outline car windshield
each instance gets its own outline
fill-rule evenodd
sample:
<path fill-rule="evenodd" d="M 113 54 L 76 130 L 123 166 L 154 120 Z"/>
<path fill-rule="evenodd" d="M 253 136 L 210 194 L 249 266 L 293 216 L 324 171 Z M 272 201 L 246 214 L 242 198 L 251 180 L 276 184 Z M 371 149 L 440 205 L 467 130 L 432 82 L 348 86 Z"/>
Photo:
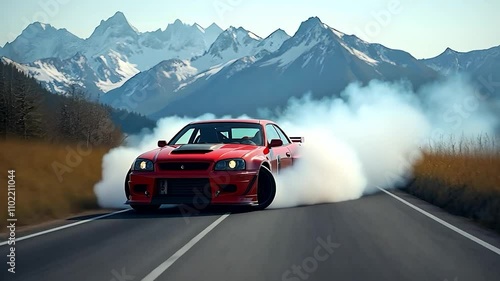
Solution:
<path fill-rule="evenodd" d="M 169 145 L 194 144 L 204 144 L 208 143 L 213 144 L 221 144 L 219 143 L 229 144 L 233 143 L 238 144 L 242 144 L 262 146 L 263 145 L 262 128 L 260 124 L 232 122 L 228 122 L 226 123 L 209 123 L 191 124 L 183 128 L 169 143 Z"/>

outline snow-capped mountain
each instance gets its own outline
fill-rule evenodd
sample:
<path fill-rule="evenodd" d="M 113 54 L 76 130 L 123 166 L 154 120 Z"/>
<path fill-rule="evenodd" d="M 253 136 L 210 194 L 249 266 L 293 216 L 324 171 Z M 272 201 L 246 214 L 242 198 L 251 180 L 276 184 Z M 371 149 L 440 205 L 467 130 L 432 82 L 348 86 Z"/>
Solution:
<path fill-rule="evenodd" d="M 239 115 L 243 113 L 255 115 L 259 107 L 273 109 L 284 105 L 291 96 L 300 96 L 309 91 L 316 98 L 338 94 L 350 83 L 356 81 L 366 83 L 372 79 L 393 80 L 407 79 L 417 85 L 435 78 L 438 74 L 405 52 L 390 49 L 378 44 L 371 44 L 351 35 L 347 35 L 327 26 L 317 18 L 311 18 L 302 24 L 293 37 L 289 37 L 279 30 L 266 39 L 261 39 L 248 34 L 246 30 L 231 28 L 222 33 L 207 53 L 203 56 L 212 59 L 211 64 L 217 64 L 186 79 L 170 88 L 175 90 L 169 92 L 162 87 L 162 93 L 158 92 L 159 86 L 155 83 L 140 83 L 141 77 L 137 76 L 128 81 L 124 86 L 111 92 L 119 96 L 125 94 L 135 94 L 127 84 L 141 84 L 139 95 L 157 97 L 161 94 L 176 97 L 169 99 L 164 108 L 156 112 L 147 107 L 140 107 L 136 110 L 156 119 L 169 114 L 190 115 L 197 115 L 209 112 L 219 115 Z M 194 58 L 190 64 L 199 70 L 203 68 L 197 66 L 199 58 Z M 271 50 L 259 49 L 259 47 L 272 46 Z M 247 55 L 236 59 L 228 60 L 239 55 Z M 154 72 L 148 76 L 155 77 Z M 253 102 L 247 102 L 250 97 Z"/>
<path fill-rule="evenodd" d="M 37 22 L 31 24 L 11 43 L 7 43 L 0 51 L 0 56 L 4 56 L 20 63 L 27 63 L 44 58 L 52 58 L 50 57 L 65 59 L 71 57 L 77 53 L 83 44 L 84 40 L 77 37 L 65 29 L 57 29 L 50 25 Z"/>
<path fill-rule="evenodd" d="M 1 61 L 5 64 L 13 64 L 20 70 L 31 76 L 39 81 L 44 85 L 46 89 L 54 93 L 64 94 L 71 90 L 72 87 L 77 87 L 85 90 L 90 94 L 95 96 L 101 92 L 101 88 L 103 81 L 103 77 L 99 77 L 95 71 L 89 66 L 87 58 L 78 52 L 73 57 L 62 60 L 58 58 L 52 58 L 37 60 L 34 62 L 26 64 L 20 64 L 2 56 Z"/>
<path fill-rule="evenodd" d="M 435 70 L 447 75 L 454 74 L 460 72 L 467 72 L 472 74 L 480 72 L 484 72 L 484 68 L 491 68 L 495 65 L 493 68 L 498 70 L 500 67 L 500 45 L 489 49 L 466 52 L 458 52 L 448 47 L 443 53 L 436 57 L 428 59 L 420 60 Z"/>
<path fill-rule="evenodd" d="M 175 58 L 180 59 L 189 59 L 195 56 L 202 55 L 210 46 L 213 42 L 215 35 L 221 34 L 222 30 L 216 24 L 211 25 L 207 31 L 197 24 L 190 25 L 182 23 L 180 20 L 176 20 L 173 24 L 169 24 L 164 31 L 159 30 L 152 32 L 140 33 L 133 27 L 129 23 L 125 17 L 121 12 L 117 12 L 114 16 L 105 21 L 102 21 L 91 36 L 87 39 L 84 54 L 90 58 L 94 58 L 102 56 L 106 56 L 111 53 L 119 53 L 124 61 L 129 62 L 141 71 L 146 70 L 164 60 Z"/>
<path fill-rule="evenodd" d="M 270 52 L 274 52 L 278 50 L 282 45 L 285 41 L 291 38 L 284 30 L 280 29 L 278 29 L 271 34 L 257 45 L 257 48 L 260 50 L 264 49 Z"/>
<path fill-rule="evenodd" d="M 177 20 L 164 29 L 148 32 L 140 32 L 132 26 L 120 11 L 116 14 L 100 23 L 88 39 L 80 39 L 66 30 L 39 23 L 32 24 L 15 40 L 0 49 L 0 56 L 4 62 L 11 63 L 38 79 L 49 90 L 58 93 L 64 93 L 74 85 L 81 87 L 95 95 L 100 94 L 104 102 L 120 107 L 124 100 L 132 100 L 137 106 L 134 110 L 154 118 L 173 114 L 197 116 L 209 111 L 218 115 L 239 115 L 246 113 L 255 116 L 259 108 L 275 109 L 284 105 L 290 97 L 297 97 L 309 92 L 315 98 L 339 94 L 350 82 L 366 83 L 374 79 L 394 81 L 403 79 L 408 80 L 416 87 L 441 75 L 467 71 L 476 77 L 496 78 L 500 68 L 500 47 L 466 53 L 459 53 L 449 49 L 436 58 L 419 61 L 405 51 L 391 49 L 379 44 L 370 43 L 332 28 L 315 16 L 304 21 L 294 35 L 290 36 L 279 29 L 264 39 L 242 27 L 223 30 L 214 23 L 205 29 L 197 24 L 190 25 Z"/>
<path fill-rule="evenodd" d="M 230 27 L 219 35 L 214 43 L 210 47 L 206 53 L 199 57 L 194 58 L 191 63 L 201 72 L 207 70 L 212 67 L 217 66 L 242 57 L 253 55 L 258 51 L 257 47 L 262 40 L 262 38 L 247 30 L 241 27 L 240 28 Z"/>
<path fill-rule="evenodd" d="M 0 49 L 0 55 L 22 64 L 31 73 L 37 73 L 35 77 L 44 78 L 41 81 L 47 89 L 59 92 L 70 87 L 69 83 L 75 83 L 81 85 L 89 91 L 97 91 L 97 93 L 105 93 L 122 85 L 129 79 L 141 71 L 149 69 L 162 61 L 175 58 L 180 59 L 187 59 L 204 54 L 223 30 L 215 24 L 210 25 L 206 30 L 197 24 L 189 25 L 176 20 L 173 24 L 169 24 L 165 30 L 158 29 L 157 31 L 141 33 L 130 24 L 122 12 L 117 12 L 112 17 L 102 21 L 95 29 L 90 37 L 84 40 L 73 35 L 65 29 L 56 29 L 50 25 L 35 23 L 27 27 L 19 37 L 11 43 L 7 43 L 4 48 Z M 64 72 L 77 66 L 60 68 L 61 62 L 72 63 L 70 59 L 77 53 L 85 56 L 85 69 L 89 68 L 94 71 L 94 75 L 85 75 L 79 78 L 72 73 Z M 53 72 L 56 68 L 58 73 Z"/>
<path fill-rule="evenodd" d="M 217 38 L 223 31 L 217 24 L 214 23 L 212 24 L 203 31 L 205 31 L 205 35 L 206 49 L 208 50 L 213 43 Z"/>
<path fill-rule="evenodd" d="M 500 46 L 496 46 L 485 50 L 479 50 L 468 52 L 458 52 L 448 47 L 443 53 L 436 57 L 429 59 L 420 60 L 431 68 L 447 76 L 459 73 L 465 73 L 470 76 L 473 83 L 477 85 L 478 89 L 488 92 L 496 97 L 500 97 L 500 90 L 497 81 L 500 81 Z M 500 100 L 498 103 L 500 109 Z"/>
<path fill-rule="evenodd" d="M 158 30 L 154 32 L 140 33 L 133 27 L 129 23 L 123 14 L 119 12 L 112 17 L 100 24 L 86 41 L 85 55 L 90 58 L 93 69 L 99 70 L 102 68 L 110 70 L 109 74 L 101 71 L 100 75 L 105 76 L 105 83 L 101 83 L 101 89 L 106 92 L 119 86 L 136 74 L 152 67 L 164 60 L 175 58 L 180 59 L 189 59 L 194 56 L 203 54 L 211 44 L 210 39 L 219 31 L 216 25 L 212 25 L 208 33 L 199 24 L 187 25 L 178 20 L 168 26 L 164 31 Z"/>
<path fill-rule="evenodd" d="M 165 104 L 177 97 L 177 93 L 180 93 L 194 85 L 199 85 L 205 83 L 213 76 L 222 70 L 232 69 L 229 71 L 225 71 L 227 78 L 248 67 L 264 56 L 277 50 L 290 36 L 281 30 L 277 30 L 265 39 L 263 39 L 242 27 L 238 28 L 230 27 L 219 35 L 208 51 L 202 55 L 189 60 L 167 60 L 147 71 L 141 73 L 128 81 L 118 89 L 111 91 L 103 97 L 104 101 L 110 103 L 124 95 L 146 95 L 148 101 L 155 101 L 148 105 L 142 104 L 136 110 L 140 112 L 152 111 L 160 105 L 162 109 Z M 165 66 L 169 69 L 166 73 Z"/>
<path fill-rule="evenodd" d="M 115 107 L 125 107 L 137 112 L 146 108 L 152 111 L 157 111 L 163 108 L 165 104 L 175 98 L 176 89 L 180 87 L 183 83 L 197 74 L 197 69 L 191 66 L 189 60 L 183 60 L 173 59 L 164 61 L 147 71 L 139 73 L 133 78 L 128 81 L 120 88 L 112 91 L 103 96 L 103 101 L 108 103 Z M 134 101 L 133 103 L 127 102 L 127 99 Z M 138 108 L 130 108 L 131 104 Z"/>

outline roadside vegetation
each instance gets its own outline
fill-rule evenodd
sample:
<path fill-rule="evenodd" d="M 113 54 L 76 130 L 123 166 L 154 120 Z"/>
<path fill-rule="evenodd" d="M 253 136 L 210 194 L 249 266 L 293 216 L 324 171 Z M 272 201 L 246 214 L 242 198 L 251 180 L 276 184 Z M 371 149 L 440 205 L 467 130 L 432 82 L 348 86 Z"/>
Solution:
<path fill-rule="evenodd" d="M 450 138 L 431 145 L 425 150 L 423 158 L 414 167 L 415 180 L 409 184 L 407 191 L 412 194 L 444 209 L 456 215 L 467 217 L 495 230 L 500 232 L 500 145 L 496 138 L 484 135 L 473 139 L 462 138 L 458 139 Z"/>
<path fill-rule="evenodd" d="M 52 94 L 43 89 L 36 80 L 19 71 L 13 66 L 0 62 L 0 176 L 1 182 L 0 203 L 0 233 L 6 231 L 7 202 L 7 180 L 8 170 L 15 170 L 16 189 L 15 193 L 17 226 L 28 225 L 66 217 L 84 211 L 98 208 L 93 190 L 93 185 L 101 179 L 101 159 L 109 149 L 121 144 L 128 133 L 138 133 L 141 129 L 154 127 L 154 122 L 140 115 L 122 110 L 117 110 L 99 103 L 97 98 L 93 98 L 76 87 L 63 95 Z"/>
<path fill-rule="evenodd" d="M 83 154 L 79 156 L 77 146 L 73 144 L 50 144 L 43 141 L 23 140 L 16 140 L 0 141 L 0 174 L 5 188 L 7 183 L 7 171 L 12 169 L 16 171 L 16 203 L 15 207 L 16 211 L 17 226 L 29 225 L 56 219 L 60 219 L 89 210 L 95 210 L 99 208 L 92 188 L 101 178 L 101 164 L 102 158 L 110 148 L 104 146 L 91 148 Z M 1 206 L 6 206 L 0 209 L 0 232 L 4 232 L 7 213 L 7 190 L 3 187 L 0 196 Z M 60 173 L 58 169 L 63 169 L 64 173 Z M 58 168 L 54 171 L 54 165 Z"/>

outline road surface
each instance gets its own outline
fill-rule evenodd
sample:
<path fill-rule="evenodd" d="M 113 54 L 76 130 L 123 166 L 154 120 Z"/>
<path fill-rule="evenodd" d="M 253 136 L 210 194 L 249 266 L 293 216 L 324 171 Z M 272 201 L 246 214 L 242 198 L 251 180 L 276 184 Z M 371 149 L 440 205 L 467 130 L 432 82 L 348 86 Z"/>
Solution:
<path fill-rule="evenodd" d="M 392 280 L 457 280 L 500 280 L 500 254 L 456 232 L 385 193 L 379 193 L 353 201 L 302 207 L 254 212 L 239 212 L 227 214 L 227 210 L 215 209 L 187 217 L 177 208 L 162 209 L 159 213 L 150 215 L 137 215 L 132 210 L 20 241 L 16 245 L 16 274 L 9 273 L 5 262 L 9 245 L 0 246 L 2 260 L 0 280 L 92 280 L 115 281 L 150 280 L 214 280 Z M 463 219 L 444 214 L 437 209 L 401 192 L 394 193 L 423 209 L 427 209 L 469 233 L 481 236 L 496 250 L 500 244 L 497 236 Z M 77 218 L 67 223 L 75 223 L 86 218 Z"/>

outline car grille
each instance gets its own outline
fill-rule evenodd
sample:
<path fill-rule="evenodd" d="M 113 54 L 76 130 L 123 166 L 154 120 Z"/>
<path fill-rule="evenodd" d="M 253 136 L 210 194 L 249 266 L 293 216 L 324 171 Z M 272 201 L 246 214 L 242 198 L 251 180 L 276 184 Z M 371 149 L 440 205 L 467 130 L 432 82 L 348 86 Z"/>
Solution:
<path fill-rule="evenodd" d="M 157 196 L 165 198 L 204 198 L 211 198 L 211 191 L 210 182 L 208 178 L 191 178 L 187 179 L 161 179 L 157 180 Z M 167 181 L 167 194 L 165 195 L 160 194 L 160 188 L 163 181 Z"/>
<path fill-rule="evenodd" d="M 207 162 L 164 162 L 162 163 L 158 163 L 158 166 L 160 170 L 169 171 L 181 171 L 185 170 L 188 171 L 203 170 L 207 170 L 211 164 Z"/>

